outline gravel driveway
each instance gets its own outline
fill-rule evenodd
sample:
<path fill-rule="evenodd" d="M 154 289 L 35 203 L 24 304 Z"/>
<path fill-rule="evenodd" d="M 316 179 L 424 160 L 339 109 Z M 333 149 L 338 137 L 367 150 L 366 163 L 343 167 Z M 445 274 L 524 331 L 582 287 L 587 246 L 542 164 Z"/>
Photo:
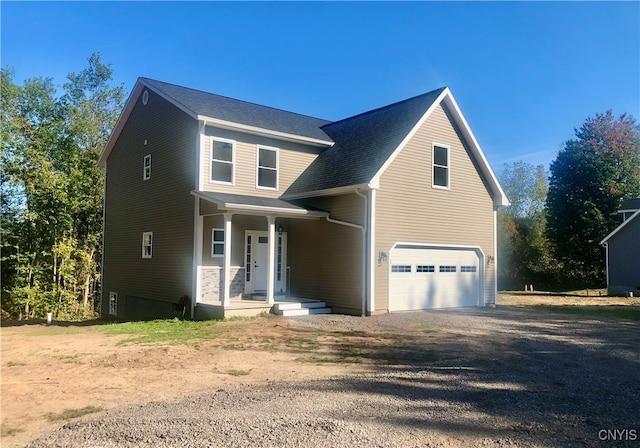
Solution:
<path fill-rule="evenodd" d="M 423 328 L 434 333 L 438 356 L 433 360 L 393 365 L 381 366 L 368 374 L 301 383 L 270 382 L 260 387 L 228 389 L 173 401 L 107 411 L 100 416 L 78 420 L 32 442 L 29 447 L 249 447 L 349 447 L 510 446 L 553 447 L 576 446 L 640 446 L 640 322 L 577 317 L 528 308 L 500 307 L 388 314 L 364 318 L 328 315 L 295 318 L 300 324 L 358 331 L 380 331 L 401 333 L 408 328 Z"/>

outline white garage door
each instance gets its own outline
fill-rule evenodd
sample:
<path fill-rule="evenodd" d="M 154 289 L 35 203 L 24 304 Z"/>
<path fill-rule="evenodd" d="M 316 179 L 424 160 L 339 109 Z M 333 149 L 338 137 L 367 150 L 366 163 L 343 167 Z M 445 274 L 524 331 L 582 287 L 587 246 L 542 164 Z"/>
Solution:
<path fill-rule="evenodd" d="M 390 277 L 390 286 L 389 309 L 393 311 L 472 306 L 480 305 L 480 264 L 478 254 L 473 250 L 462 249 L 428 248 L 413 246 L 400 246 L 391 250 L 390 257 L 391 270 Z"/>

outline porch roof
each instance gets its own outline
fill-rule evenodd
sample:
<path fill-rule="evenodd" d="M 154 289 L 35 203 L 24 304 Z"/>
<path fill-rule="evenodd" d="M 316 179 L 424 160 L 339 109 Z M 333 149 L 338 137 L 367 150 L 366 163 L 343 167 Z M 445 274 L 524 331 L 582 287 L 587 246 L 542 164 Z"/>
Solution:
<path fill-rule="evenodd" d="M 280 216 L 317 217 L 319 218 L 329 216 L 329 212 L 322 210 L 300 206 L 282 199 L 253 196 L 192 190 L 191 194 L 206 201 L 210 202 L 216 205 L 220 211 L 236 213 Z"/>

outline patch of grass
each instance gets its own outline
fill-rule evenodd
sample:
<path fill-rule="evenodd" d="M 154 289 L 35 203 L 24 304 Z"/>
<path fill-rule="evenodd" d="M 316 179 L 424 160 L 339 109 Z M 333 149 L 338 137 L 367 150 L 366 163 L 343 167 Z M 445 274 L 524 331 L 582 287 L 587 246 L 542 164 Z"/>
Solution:
<path fill-rule="evenodd" d="M 228 375 L 235 376 L 244 376 L 249 375 L 251 371 L 249 370 L 241 370 L 231 369 L 224 372 L 224 373 Z"/>
<path fill-rule="evenodd" d="M 312 351 L 319 350 L 321 347 L 317 341 L 317 337 L 309 336 L 298 336 L 292 338 L 285 343 L 286 347 L 307 351 L 307 350 Z"/>
<path fill-rule="evenodd" d="M 87 406 L 83 408 L 71 409 L 67 409 L 60 413 L 47 413 L 45 417 L 46 417 L 49 422 L 59 422 L 81 417 L 90 414 L 99 412 L 103 410 L 103 408 L 99 406 Z"/>
<path fill-rule="evenodd" d="M 576 306 L 555 306 L 539 305 L 535 307 L 547 311 L 589 317 L 600 317 L 626 319 L 636 321 L 640 321 L 640 309 L 636 309 L 623 307 L 608 307 L 600 306 L 596 307 Z"/>
<path fill-rule="evenodd" d="M 67 355 L 59 356 L 58 359 L 59 360 L 64 363 L 71 364 L 82 364 L 82 362 L 80 359 L 80 355 L 75 354 L 77 355 Z"/>
<path fill-rule="evenodd" d="M 0 437 L 3 438 L 13 436 L 19 433 L 24 431 L 24 430 L 20 428 L 16 428 L 5 426 L 7 425 L 2 425 L 0 431 Z"/>
<path fill-rule="evenodd" d="M 10 361 L 5 365 L 8 367 L 23 366 L 27 365 L 25 363 L 16 361 Z"/>
<path fill-rule="evenodd" d="M 425 333 L 431 333 L 440 332 L 442 329 L 438 327 L 431 326 L 431 325 L 422 324 L 418 324 L 414 326 L 413 325 L 413 329 Z"/>
<path fill-rule="evenodd" d="M 24 333 L 28 336 L 43 336 L 66 335 L 79 334 L 84 332 L 84 329 L 51 326 L 46 328 L 36 329 Z"/>
<path fill-rule="evenodd" d="M 220 336 L 222 332 L 216 325 L 217 321 L 190 321 L 175 319 L 170 320 L 161 320 L 118 323 L 107 325 L 100 329 L 110 335 L 130 335 L 130 337 L 118 342 L 118 345 L 139 344 L 168 343 L 173 345 L 184 344 L 199 340 L 214 339 Z"/>

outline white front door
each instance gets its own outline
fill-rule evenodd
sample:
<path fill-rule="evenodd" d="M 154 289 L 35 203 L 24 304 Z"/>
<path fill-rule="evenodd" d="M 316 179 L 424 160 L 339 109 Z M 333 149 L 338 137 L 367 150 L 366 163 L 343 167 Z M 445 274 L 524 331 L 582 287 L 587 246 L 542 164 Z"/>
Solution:
<path fill-rule="evenodd" d="M 268 265 L 268 232 L 262 231 L 246 231 L 245 240 L 245 292 L 249 293 L 266 291 L 267 287 Z M 287 233 L 276 233 L 275 259 L 274 276 L 275 292 L 282 292 L 286 291 L 286 251 Z"/>
<path fill-rule="evenodd" d="M 266 291 L 267 287 L 268 259 L 268 232 L 261 232 L 256 234 L 256 240 L 254 246 L 253 269 L 253 291 Z"/>

